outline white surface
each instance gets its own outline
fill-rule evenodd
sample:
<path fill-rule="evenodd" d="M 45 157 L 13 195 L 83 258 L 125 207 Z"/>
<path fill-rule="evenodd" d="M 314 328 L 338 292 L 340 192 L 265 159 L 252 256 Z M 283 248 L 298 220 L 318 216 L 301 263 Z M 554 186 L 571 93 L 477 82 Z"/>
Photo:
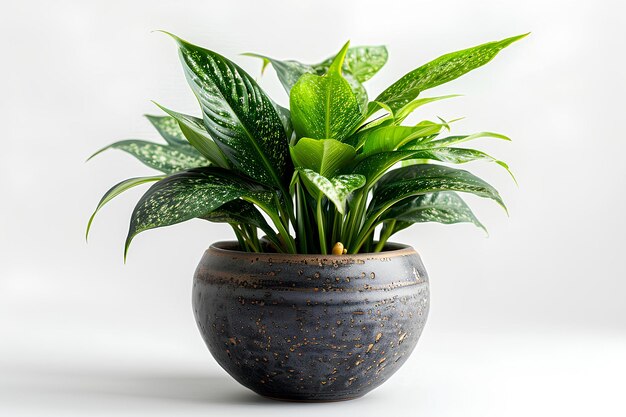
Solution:
<path fill-rule="evenodd" d="M 443 0 L 435 2 L 313 1 L 284 2 L 272 1 L 25 1 L 3 2 L 0 15 L 0 113 L 3 125 L 0 177 L 0 415 L 244 415 L 319 414 L 338 415 L 361 410 L 364 415 L 410 411 L 422 416 L 483 416 L 626 415 L 621 395 L 626 367 L 626 270 L 622 259 L 626 242 L 624 140 L 626 11 L 623 1 Z M 368 86 L 372 97 L 407 71 L 443 53 L 532 30 L 532 35 L 502 52 L 491 64 L 424 96 L 461 93 L 466 96 L 433 104 L 419 113 L 423 118 L 468 116 L 454 132 L 497 131 L 513 137 L 513 143 L 481 142 L 483 148 L 510 163 L 520 183 L 517 189 L 499 167 L 478 164 L 470 168 L 500 189 L 511 211 L 509 219 L 492 203 L 472 198 L 471 203 L 492 234 L 487 240 L 472 226 L 423 225 L 404 232 L 396 239 L 412 244 L 420 251 L 430 275 L 433 295 L 431 317 L 416 353 L 398 375 L 363 400 L 333 405 L 292 405 L 261 401 L 232 382 L 212 361 L 194 327 L 189 297 L 192 272 L 204 248 L 212 241 L 231 238 L 228 228 L 199 221 L 145 233 L 134 240 L 127 266 L 120 262 L 129 214 L 141 190 L 130 192 L 105 208 L 95 222 L 89 246 L 82 239 L 87 218 L 103 192 L 118 180 L 151 172 L 124 154 L 112 151 L 87 164 L 83 162 L 93 151 L 118 139 L 157 137 L 141 113 L 157 113 L 150 99 L 186 113 L 197 113 L 196 103 L 187 87 L 171 41 L 153 29 L 166 29 L 235 59 L 255 75 L 260 63 L 236 54 L 249 50 L 313 63 L 335 52 L 349 37 L 354 44 L 388 44 L 390 62 Z M 261 84 L 282 104 L 286 98 L 270 69 Z"/>

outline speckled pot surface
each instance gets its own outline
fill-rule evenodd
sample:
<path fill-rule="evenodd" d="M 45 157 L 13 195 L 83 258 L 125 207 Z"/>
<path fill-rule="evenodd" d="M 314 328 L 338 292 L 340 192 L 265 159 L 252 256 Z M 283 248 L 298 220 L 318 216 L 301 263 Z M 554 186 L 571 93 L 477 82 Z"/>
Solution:
<path fill-rule="evenodd" d="M 418 254 L 409 246 L 389 244 L 387 250 L 381 253 L 350 255 L 289 255 L 273 253 L 248 253 L 237 251 L 237 242 L 219 242 L 211 246 L 205 253 L 196 270 L 193 287 L 193 309 L 200 332 L 215 359 L 237 381 L 261 395 L 278 399 L 302 401 L 337 401 L 360 397 L 383 383 L 404 363 L 414 348 L 425 324 L 429 307 L 428 277 Z"/>

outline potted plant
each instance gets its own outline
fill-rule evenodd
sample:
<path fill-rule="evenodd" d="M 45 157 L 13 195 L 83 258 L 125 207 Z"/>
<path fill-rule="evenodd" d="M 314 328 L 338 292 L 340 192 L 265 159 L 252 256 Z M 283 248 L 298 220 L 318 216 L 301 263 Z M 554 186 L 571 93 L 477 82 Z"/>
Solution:
<path fill-rule="evenodd" d="M 526 35 L 522 35 L 447 54 L 411 71 L 370 101 L 363 84 L 378 72 L 387 61 L 387 49 L 381 46 L 349 47 L 348 43 L 334 56 L 314 65 L 251 54 L 274 68 L 289 97 L 289 110 L 272 101 L 249 74 L 225 57 L 169 34 L 176 41 L 185 75 L 201 107 L 201 117 L 189 116 L 158 105 L 166 116 L 147 116 L 166 143 L 124 139 L 102 149 L 122 149 L 161 174 L 128 179 L 115 185 L 103 197 L 89 221 L 87 234 L 97 211 L 117 195 L 135 186 L 152 183 L 133 211 L 123 257 L 134 237 L 141 232 L 197 218 L 231 225 L 237 241 L 215 243 L 204 253 L 193 279 L 193 309 L 200 332 L 217 362 L 240 383 L 260 394 L 273 398 L 306 401 L 331 401 L 360 397 L 386 380 L 403 364 L 417 343 L 429 310 L 428 277 L 419 256 L 410 246 L 387 242 L 393 234 L 417 222 L 468 223 L 484 228 L 458 193 L 471 193 L 504 204 L 496 189 L 483 180 L 451 165 L 480 160 L 493 161 L 508 170 L 507 165 L 481 151 L 457 145 L 484 137 L 508 140 L 504 135 L 487 132 L 464 135 L 449 135 L 450 123 L 442 119 L 408 124 L 404 120 L 421 105 L 455 96 L 418 98 L 421 92 L 452 80 L 489 62 L 499 51 Z"/>

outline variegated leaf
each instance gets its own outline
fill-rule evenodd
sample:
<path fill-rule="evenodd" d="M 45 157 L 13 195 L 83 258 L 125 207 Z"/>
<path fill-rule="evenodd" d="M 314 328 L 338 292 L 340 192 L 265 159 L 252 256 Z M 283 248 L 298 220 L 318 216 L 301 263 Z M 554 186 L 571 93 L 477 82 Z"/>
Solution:
<path fill-rule="evenodd" d="M 201 168 L 181 172 L 162 179 L 151 187 L 138 202 L 132 214 L 125 250 L 125 254 L 132 240 L 137 234 L 150 229 L 171 225 L 198 217 L 205 216 L 225 203 L 241 198 L 258 205 L 267 207 L 272 201 L 273 193 L 265 190 L 260 186 L 226 170 L 218 168 Z"/>
<path fill-rule="evenodd" d="M 314 171 L 307 169 L 299 168 L 298 170 L 305 186 L 311 195 L 319 199 L 323 193 L 336 207 L 341 214 L 345 214 L 345 206 L 348 198 L 352 192 L 362 187 L 365 183 L 365 177 L 361 175 L 339 175 L 331 178 L 327 178 Z"/>
<path fill-rule="evenodd" d="M 386 104 L 394 113 L 414 99 L 423 91 L 451 81 L 475 69 L 484 65 L 494 58 L 500 51 L 514 42 L 528 35 L 524 34 L 499 41 L 491 42 L 463 50 L 447 54 L 440 57 L 408 73 L 384 91 L 376 98 L 374 102 Z M 371 114 L 378 107 L 369 110 Z"/>
<path fill-rule="evenodd" d="M 414 153 L 410 158 L 410 159 L 427 160 L 435 160 L 441 162 L 455 164 L 462 164 L 470 162 L 482 160 L 484 161 L 493 162 L 502 167 L 515 179 L 507 164 L 481 151 L 473 149 L 446 147 L 439 147 L 437 148 L 425 149 L 414 151 Z M 409 159 L 406 162 L 411 162 Z"/>
<path fill-rule="evenodd" d="M 177 121 L 172 116 L 167 116 L 145 115 L 145 116 L 169 145 L 190 145 L 182 132 Z"/>
<path fill-rule="evenodd" d="M 224 168 L 229 168 L 230 164 L 221 150 L 210 136 L 207 131 L 202 120 L 195 117 L 176 112 L 165 107 L 155 102 L 155 104 L 170 116 L 178 125 L 181 132 L 188 143 L 192 145 L 196 150 L 207 158 L 213 165 Z"/>
<path fill-rule="evenodd" d="M 368 217 L 377 218 L 386 210 L 397 202 L 409 197 L 440 191 L 454 191 L 470 193 L 478 196 L 492 199 L 505 208 L 503 201 L 496 189 L 481 179 L 466 171 L 435 164 L 421 164 L 400 168 L 390 171 L 379 180 L 375 188 L 372 200 L 368 208 Z"/>
<path fill-rule="evenodd" d="M 178 43 L 181 61 L 188 81 L 202 107 L 204 123 L 211 136 L 234 166 L 240 171 L 262 183 L 281 188 L 287 175 L 288 157 L 288 141 L 283 123 L 271 101 L 250 75 L 231 61 L 212 51 L 191 44 L 171 34 Z"/>
<path fill-rule="evenodd" d="M 192 148 L 187 146 L 173 145 L 164 145 L 141 140 L 124 140 L 112 144 L 100 150 L 91 156 L 88 160 L 109 149 L 118 149 L 126 152 L 132 155 L 147 166 L 167 174 L 176 172 L 187 169 L 205 166 L 209 165 L 209 161 Z"/>
<path fill-rule="evenodd" d="M 447 192 L 438 192 L 421 195 L 403 200 L 395 204 L 381 216 L 381 220 L 385 222 L 385 227 L 393 227 L 391 234 L 393 234 L 416 223 L 427 222 L 436 222 L 444 224 L 467 223 L 471 223 L 486 231 L 485 228 L 462 198 L 455 192 L 445 191 Z M 389 220 L 395 220 L 392 226 Z"/>
<path fill-rule="evenodd" d="M 348 49 L 343 66 L 343 71 L 353 76 L 355 80 L 361 83 L 370 79 L 386 64 L 388 57 L 388 53 L 385 46 L 357 46 Z M 321 63 L 314 66 L 317 73 L 321 75 L 325 73 L 331 65 L 334 57 L 330 57 Z"/>

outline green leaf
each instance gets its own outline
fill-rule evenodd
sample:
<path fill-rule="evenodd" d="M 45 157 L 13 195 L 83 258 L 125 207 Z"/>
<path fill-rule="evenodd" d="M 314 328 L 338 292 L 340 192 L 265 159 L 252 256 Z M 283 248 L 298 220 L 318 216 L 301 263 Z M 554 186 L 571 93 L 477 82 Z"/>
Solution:
<path fill-rule="evenodd" d="M 514 42 L 528 35 L 524 34 L 498 41 L 488 43 L 444 55 L 408 73 L 380 94 L 374 101 L 388 105 L 394 113 L 414 99 L 423 91 L 453 80 L 487 63 L 495 57 L 500 51 Z"/>
<path fill-rule="evenodd" d="M 426 160 L 434 160 L 446 163 L 457 164 L 462 164 L 475 161 L 482 160 L 496 163 L 505 169 L 511 176 L 515 180 L 514 176 L 506 163 L 495 158 L 479 150 L 462 148 L 442 147 L 441 148 L 437 148 L 418 150 L 411 156 L 411 159 Z"/>
<path fill-rule="evenodd" d="M 145 115 L 145 116 L 169 145 L 190 145 L 183 134 L 176 119 L 170 116 Z"/>
<path fill-rule="evenodd" d="M 358 174 L 366 177 L 367 181 L 365 186 L 368 188 L 374 184 L 390 169 L 399 162 L 413 157 L 418 151 L 392 151 L 390 152 L 384 152 L 371 155 L 363 159 L 356 165 L 352 171 L 352 174 Z"/>
<path fill-rule="evenodd" d="M 355 158 L 356 152 L 352 146 L 345 144 L 334 139 L 321 139 L 301 138 L 295 146 L 290 147 L 291 155 L 295 166 L 312 170 L 328 178 L 332 177 L 348 164 Z"/>
<path fill-rule="evenodd" d="M 362 150 L 362 155 L 366 156 L 378 153 L 392 151 L 401 147 L 407 144 L 412 143 L 420 139 L 428 138 L 439 133 L 444 125 L 428 121 L 424 121 L 415 126 L 395 126 L 395 125 L 379 127 L 367 130 L 362 133 L 359 142 L 363 143 Z"/>
<path fill-rule="evenodd" d="M 260 229 L 264 232 L 272 243 L 278 247 L 282 245 L 280 241 L 276 238 L 276 233 L 267 222 L 261 213 L 249 202 L 241 200 L 234 200 L 224 204 L 218 208 L 203 216 L 201 218 L 212 222 L 221 223 L 247 224 Z"/>
<path fill-rule="evenodd" d="M 164 176 L 155 176 L 151 177 L 143 177 L 131 178 L 120 182 L 107 191 L 101 199 L 93 213 L 90 217 L 88 223 L 86 230 L 85 239 L 87 240 L 92 223 L 96 215 L 101 208 L 117 196 L 125 191 L 142 184 L 150 182 L 158 181 L 164 178 Z"/>
<path fill-rule="evenodd" d="M 450 98 L 458 97 L 461 95 L 448 95 L 444 96 L 426 98 L 416 99 L 410 102 L 397 111 L 394 117 L 394 124 L 399 125 L 414 111 L 418 108 L 426 104 L 437 101 Z"/>
<path fill-rule="evenodd" d="M 215 165 L 221 167 L 226 168 L 230 167 L 228 161 L 220 149 L 210 136 L 205 128 L 202 120 L 197 118 L 180 113 L 174 111 L 166 108 L 155 102 L 156 105 L 169 115 L 177 123 L 184 138 L 199 152 Z"/>
<path fill-rule="evenodd" d="M 358 46 L 347 49 L 343 66 L 343 72 L 352 76 L 352 79 L 359 83 L 365 82 L 375 75 L 384 65 L 387 62 L 388 54 L 385 46 Z M 326 74 L 332 63 L 335 57 L 331 57 L 318 64 L 310 65 L 292 60 L 278 60 L 264 55 L 253 53 L 244 53 L 243 55 L 262 59 L 263 63 L 262 73 L 270 63 L 276 72 L 281 83 L 288 94 L 295 83 L 305 74 L 313 74 L 322 75 Z"/>
<path fill-rule="evenodd" d="M 187 146 L 183 146 L 163 145 L 151 142 L 140 140 L 124 140 L 112 144 L 94 153 L 88 160 L 109 149 L 117 149 L 131 154 L 148 167 L 155 169 L 167 174 L 176 172 L 187 169 L 205 166 L 209 165 L 209 161 L 192 148 Z"/>
<path fill-rule="evenodd" d="M 431 141 L 426 143 L 420 143 L 414 144 L 409 148 L 414 149 L 434 148 L 450 146 L 480 138 L 492 138 L 510 141 L 511 139 L 504 135 L 496 133 L 490 132 L 480 132 L 470 135 L 456 136 L 452 136 L 436 140 Z"/>
<path fill-rule="evenodd" d="M 282 188 L 288 165 L 288 139 L 281 119 L 271 101 L 253 79 L 242 69 L 231 61 L 212 51 L 191 44 L 170 34 L 178 42 L 181 61 L 188 81 L 202 107 L 204 123 L 211 136 L 236 168 L 250 177 L 262 183 Z"/>
<path fill-rule="evenodd" d="M 390 171 L 379 180 L 375 189 L 368 211 L 370 218 L 376 218 L 395 203 L 409 197 L 440 191 L 454 191 L 471 193 L 478 196 L 492 199 L 506 209 L 504 204 L 497 190 L 483 180 L 466 171 L 440 165 L 428 164 L 420 164 L 400 168 Z"/>
<path fill-rule="evenodd" d="M 262 55 L 254 53 L 245 53 L 242 55 L 246 56 L 259 58 L 263 60 L 263 66 L 262 73 L 269 63 L 270 63 L 276 72 L 278 77 L 286 92 L 289 94 L 291 89 L 302 76 L 307 73 L 311 74 L 316 72 L 313 66 L 308 65 L 292 60 L 287 60 L 283 61 L 275 59 Z"/>
<path fill-rule="evenodd" d="M 456 192 L 438 192 L 421 195 L 403 200 L 395 204 L 381 216 L 381 221 L 386 222 L 385 227 L 389 227 L 389 220 L 395 220 L 391 234 L 393 234 L 416 223 L 427 222 L 436 222 L 444 224 L 467 223 L 471 223 L 486 231 L 486 229 L 476 217 L 469 207 L 457 193 Z"/>
<path fill-rule="evenodd" d="M 137 234 L 150 229 L 171 225 L 198 217 L 205 216 L 222 205 L 230 201 L 241 198 L 259 205 L 268 205 L 272 200 L 274 194 L 265 190 L 259 185 L 223 169 L 210 167 L 189 170 L 172 175 L 161 180 L 152 186 L 141 198 L 133 211 L 125 247 L 125 255 L 132 240 Z"/>
<path fill-rule="evenodd" d="M 343 66 L 343 71 L 353 76 L 360 83 L 364 82 L 372 78 L 385 64 L 388 58 L 388 53 L 385 46 L 358 46 L 356 47 L 348 48 Z M 319 64 L 313 66 L 316 71 L 319 75 L 324 74 L 332 64 L 334 57 L 331 57 Z"/>
<path fill-rule="evenodd" d="M 303 168 L 297 168 L 309 193 L 317 199 L 323 194 L 333 203 L 341 214 L 345 214 L 345 208 L 347 199 L 352 192 L 362 187 L 365 183 L 365 177 L 361 175 L 339 175 L 329 179 L 312 170 Z"/>
<path fill-rule="evenodd" d="M 298 137 L 308 137 L 316 139 L 335 139 L 340 141 L 347 137 L 357 126 L 363 118 L 359 102 L 350 85 L 341 74 L 341 66 L 346 54 L 348 43 L 337 55 L 326 75 L 320 76 L 305 73 L 293 87 L 290 94 L 290 104 L 292 121 Z"/>

